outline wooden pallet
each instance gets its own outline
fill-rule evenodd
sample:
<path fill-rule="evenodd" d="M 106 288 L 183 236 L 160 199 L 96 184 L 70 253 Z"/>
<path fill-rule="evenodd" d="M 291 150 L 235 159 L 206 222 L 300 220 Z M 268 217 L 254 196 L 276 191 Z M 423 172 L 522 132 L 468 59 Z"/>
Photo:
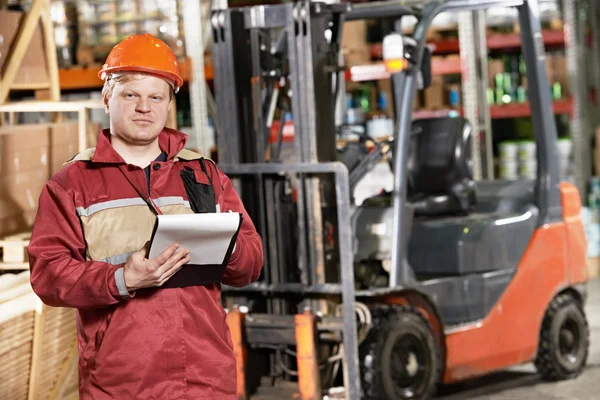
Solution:
<path fill-rule="evenodd" d="M 29 268 L 27 249 L 30 241 L 31 232 L 25 232 L 8 236 L 1 239 L 0 244 L 1 253 L 0 260 L 0 270 L 25 270 Z"/>

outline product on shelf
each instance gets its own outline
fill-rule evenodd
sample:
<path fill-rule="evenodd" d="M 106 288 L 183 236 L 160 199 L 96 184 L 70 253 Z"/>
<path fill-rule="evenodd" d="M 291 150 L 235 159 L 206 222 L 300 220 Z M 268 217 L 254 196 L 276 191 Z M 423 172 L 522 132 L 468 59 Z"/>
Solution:
<path fill-rule="evenodd" d="M 499 176 L 503 179 L 514 180 L 518 179 L 519 175 L 519 162 L 518 157 L 519 149 L 518 142 L 512 141 L 506 141 L 499 144 L 500 159 L 499 170 Z"/>
<path fill-rule="evenodd" d="M 125 20 L 130 21 L 139 18 L 138 4 L 138 0 L 120 0 L 117 5 L 118 9 L 118 20 Z"/>
<path fill-rule="evenodd" d="M 558 140 L 557 147 L 558 147 L 559 163 L 559 172 L 562 177 L 568 177 L 570 172 L 570 163 L 573 146 L 571 139 L 567 138 L 562 138 Z"/>
<path fill-rule="evenodd" d="M 99 2 L 95 3 L 96 18 L 98 21 L 109 22 L 114 22 L 117 17 L 117 6 L 116 2 L 112 1 L 105 1 L 103 2 Z"/>
<path fill-rule="evenodd" d="M 163 40 L 173 51 L 177 57 L 185 57 L 182 23 L 182 2 L 175 0 L 164 1 L 150 0 L 81 0 L 77 5 L 79 38 L 77 52 L 77 63 L 82 64 L 102 63 L 114 45 L 129 36 L 140 33 L 149 33 Z"/>

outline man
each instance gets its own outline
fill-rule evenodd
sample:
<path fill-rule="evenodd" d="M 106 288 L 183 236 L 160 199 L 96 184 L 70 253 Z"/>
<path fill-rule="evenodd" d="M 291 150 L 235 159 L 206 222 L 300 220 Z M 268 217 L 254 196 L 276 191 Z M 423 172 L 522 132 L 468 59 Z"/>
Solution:
<path fill-rule="evenodd" d="M 202 285 L 168 284 L 188 268 L 189 251 L 174 243 L 155 259 L 147 259 L 145 245 L 151 237 L 156 214 L 193 213 L 181 175 L 182 170 L 191 173 L 206 208 L 198 212 L 241 212 L 244 219 L 221 282 L 239 288 L 258 279 L 263 263 L 262 242 L 229 179 L 211 161 L 183 148 L 187 138 L 183 133 L 164 127 L 173 94 L 182 84 L 175 57 L 165 43 L 148 34 L 129 37 L 114 47 L 100 73 L 104 80 L 103 99 L 110 121 L 110 129 L 100 132 L 97 146 L 78 155 L 45 185 L 39 200 L 39 207 L 29 247 L 32 287 L 47 305 L 77 308 L 80 400 L 128 399 L 236 399 L 236 367 L 225 312 L 220 303 L 220 283 Z"/>

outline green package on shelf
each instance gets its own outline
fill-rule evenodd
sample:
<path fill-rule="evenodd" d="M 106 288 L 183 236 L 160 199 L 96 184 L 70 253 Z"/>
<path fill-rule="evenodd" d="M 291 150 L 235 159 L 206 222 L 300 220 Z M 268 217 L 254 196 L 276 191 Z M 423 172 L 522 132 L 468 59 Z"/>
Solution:
<path fill-rule="evenodd" d="M 495 76 L 495 80 L 496 88 L 504 88 L 504 74 L 502 73 L 497 73 Z"/>
<path fill-rule="evenodd" d="M 517 90 L 517 102 L 519 103 L 523 103 L 527 101 L 527 98 L 526 91 L 525 87 L 519 86 Z"/>
<path fill-rule="evenodd" d="M 487 102 L 489 105 L 493 105 L 495 102 L 495 96 L 494 89 L 492 88 L 487 88 L 486 92 L 487 96 Z"/>
<path fill-rule="evenodd" d="M 562 86 L 560 82 L 555 82 L 552 86 L 552 95 L 553 99 L 558 100 L 560 100 L 562 97 Z"/>
<path fill-rule="evenodd" d="M 501 105 L 504 104 L 505 96 L 504 98 L 505 94 L 504 90 L 502 87 L 498 87 L 495 91 L 495 101 L 497 105 Z"/>
<path fill-rule="evenodd" d="M 513 87 L 513 81 L 511 73 L 507 73 L 504 73 L 504 90 L 508 93 L 510 93 L 512 91 Z"/>

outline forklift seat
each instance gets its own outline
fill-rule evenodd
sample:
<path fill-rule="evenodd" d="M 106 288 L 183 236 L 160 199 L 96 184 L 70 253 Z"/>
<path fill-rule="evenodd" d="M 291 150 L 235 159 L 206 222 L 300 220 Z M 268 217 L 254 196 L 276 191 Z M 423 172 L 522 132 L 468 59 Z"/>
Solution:
<path fill-rule="evenodd" d="M 460 117 L 456 118 L 444 117 L 443 118 L 423 119 L 414 121 L 413 125 L 419 133 L 411 135 L 411 146 L 408 167 L 408 201 L 413 205 L 416 216 L 441 216 L 459 214 L 467 214 L 473 210 L 476 202 L 475 187 L 472 168 L 471 153 L 472 127 L 466 119 Z"/>

